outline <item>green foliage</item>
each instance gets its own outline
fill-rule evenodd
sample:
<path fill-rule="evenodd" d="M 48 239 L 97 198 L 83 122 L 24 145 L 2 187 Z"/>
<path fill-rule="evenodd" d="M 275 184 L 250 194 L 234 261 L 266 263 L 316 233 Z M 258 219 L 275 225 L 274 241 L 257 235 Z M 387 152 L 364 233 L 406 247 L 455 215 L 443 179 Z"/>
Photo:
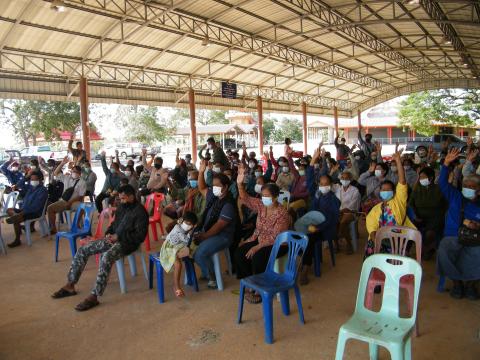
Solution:
<path fill-rule="evenodd" d="M 275 129 L 275 123 L 273 119 L 269 118 L 263 120 L 263 129 L 264 139 L 267 141 L 273 141 L 274 137 Z"/>
<path fill-rule="evenodd" d="M 436 91 L 422 92 L 410 94 L 405 100 L 401 102 L 399 116 L 401 126 L 415 129 L 418 133 L 426 135 L 434 135 L 437 129 L 432 122 L 438 121 L 451 126 L 469 127 L 475 124 L 474 119 L 480 118 L 480 104 L 479 99 L 480 93 L 476 90 L 438 90 Z"/>
<path fill-rule="evenodd" d="M 133 112 L 128 115 L 126 125 L 128 128 L 127 132 L 129 140 L 141 142 L 150 145 L 155 144 L 153 143 L 164 141 L 168 135 L 172 133 L 172 128 L 160 122 L 158 118 L 158 107 L 141 107 L 143 108 L 134 107 Z"/>
<path fill-rule="evenodd" d="M 273 140 L 279 142 L 283 142 L 287 137 L 293 140 L 291 142 L 300 142 L 303 140 L 302 123 L 300 120 L 292 119 L 282 119 L 278 127 L 273 134 Z M 276 121 L 273 118 L 272 121 Z"/>

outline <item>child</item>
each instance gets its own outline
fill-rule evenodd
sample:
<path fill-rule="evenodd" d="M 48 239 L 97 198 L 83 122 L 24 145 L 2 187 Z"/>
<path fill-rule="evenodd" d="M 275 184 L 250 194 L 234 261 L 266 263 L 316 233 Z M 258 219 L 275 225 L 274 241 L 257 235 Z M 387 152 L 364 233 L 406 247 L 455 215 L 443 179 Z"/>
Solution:
<path fill-rule="evenodd" d="M 167 273 L 171 271 L 172 267 L 174 267 L 174 290 L 175 296 L 180 297 L 186 296 L 180 285 L 182 266 L 181 258 L 189 256 L 190 251 L 188 247 L 190 235 L 198 220 L 194 212 L 187 211 L 167 236 L 162 246 L 159 257 L 162 266 Z"/>

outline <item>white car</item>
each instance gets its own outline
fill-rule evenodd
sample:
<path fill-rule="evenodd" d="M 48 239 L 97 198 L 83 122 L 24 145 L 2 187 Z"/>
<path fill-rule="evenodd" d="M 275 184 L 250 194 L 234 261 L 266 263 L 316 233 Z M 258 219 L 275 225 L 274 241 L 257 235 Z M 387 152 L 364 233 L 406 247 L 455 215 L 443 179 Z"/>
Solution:
<path fill-rule="evenodd" d="M 100 154 L 105 151 L 107 157 L 114 156 L 116 155 L 116 150 L 118 150 L 119 156 L 124 159 L 131 158 L 135 159 L 136 157 L 140 156 L 143 148 L 147 148 L 146 145 L 139 143 L 119 143 L 117 144 L 113 144 L 107 145 L 97 153 Z"/>
<path fill-rule="evenodd" d="M 39 157 L 40 156 L 46 161 L 50 159 L 56 159 L 55 154 L 55 153 L 49 145 L 43 145 L 39 146 L 33 146 L 27 147 L 21 150 L 20 149 L 21 159 L 26 158 L 35 159 Z"/>

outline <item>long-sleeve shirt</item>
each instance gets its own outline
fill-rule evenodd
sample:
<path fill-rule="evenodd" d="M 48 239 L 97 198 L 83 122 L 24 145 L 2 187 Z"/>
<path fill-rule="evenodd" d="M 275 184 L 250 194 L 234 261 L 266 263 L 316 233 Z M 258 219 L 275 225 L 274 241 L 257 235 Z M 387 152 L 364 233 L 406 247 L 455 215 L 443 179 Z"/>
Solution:
<path fill-rule="evenodd" d="M 116 173 L 112 173 L 107 165 L 105 156 L 101 156 L 101 163 L 105 176 L 105 180 L 102 192 L 107 193 L 105 192 L 111 191 L 118 190 L 120 186 L 120 182 L 121 180 L 124 176 L 120 174 Z"/>
<path fill-rule="evenodd" d="M 226 155 L 222 148 L 218 146 L 216 146 L 211 150 L 208 151 L 212 152 L 212 159 L 213 163 L 218 163 L 222 164 L 225 168 L 230 168 L 230 163 L 227 156 Z M 198 155 L 201 160 L 204 160 L 203 149 L 202 147 L 199 151 Z"/>
<path fill-rule="evenodd" d="M 154 168 L 152 168 L 150 175 L 150 177 L 147 184 L 147 188 L 150 190 L 159 190 L 163 188 L 167 183 L 167 181 L 162 179 L 163 175 L 167 170 L 162 168 L 158 169 Z"/>
<path fill-rule="evenodd" d="M 350 148 L 346 145 L 345 144 L 341 144 L 338 142 L 338 138 L 339 137 L 335 138 L 334 142 L 336 149 L 337 153 L 336 158 L 338 160 L 345 160 L 347 159 L 350 152 Z"/>
<path fill-rule="evenodd" d="M 449 205 L 445 220 L 444 236 L 458 236 L 458 231 L 461 224 L 461 212 L 462 204 L 464 204 L 464 219 L 472 220 L 476 222 L 480 222 L 480 206 L 479 202 L 473 202 L 464 198 L 461 192 L 450 184 L 448 182 L 449 171 L 447 166 L 442 165 L 440 172 L 438 184 Z"/>
<path fill-rule="evenodd" d="M 48 191 L 46 187 L 42 185 L 39 185 L 35 187 L 28 185 L 27 190 L 22 202 L 21 207 L 22 211 L 26 214 L 30 214 L 34 216 L 34 217 L 38 217 L 42 215 L 43 209 L 48 197 Z"/>
<path fill-rule="evenodd" d="M 375 144 L 371 142 L 369 143 L 368 143 L 362 138 L 361 129 L 359 129 L 358 132 L 358 139 L 360 146 L 361 149 L 364 153 L 366 158 L 370 158 L 370 154 L 375 150 Z"/>
<path fill-rule="evenodd" d="M 97 176 L 96 173 L 91 170 L 92 171 L 87 172 L 84 170 L 82 170 L 82 174 L 81 178 L 85 181 L 86 185 L 86 191 L 90 193 L 90 194 L 94 194 L 95 190 L 95 185 L 97 180 Z"/>
<path fill-rule="evenodd" d="M 379 194 L 380 190 L 381 180 L 378 178 L 372 173 L 368 171 L 367 171 L 360 175 L 358 182 L 359 184 L 366 187 L 366 196 L 368 197 L 373 196 L 379 198 Z"/>
<path fill-rule="evenodd" d="M 346 189 L 340 185 L 334 185 L 333 190 L 335 194 L 339 199 L 341 201 L 340 210 L 347 209 L 354 211 L 358 211 L 360 207 L 361 197 L 359 190 L 353 185 L 349 185 Z"/>
<path fill-rule="evenodd" d="M 7 161 L 0 167 L 0 171 L 5 175 L 11 186 L 15 185 L 20 182 L 24 180 L 24 176 L 22 172 L 18 171 L 14 171 L 16 172 L 10 170 L 9 167 L 12 162 L 13 161 Z"/>
<path fill-rule="evenodd" d="M 309 193 L 307 185 L 306 175 L 301 176 L 293 164 L 293 160 L 290 156 L 288 159 L 291 173 L 294 175 L 294 179 L 290 187 L 291 200 L 298 200 L 302 199 L 307 200 Z"/>

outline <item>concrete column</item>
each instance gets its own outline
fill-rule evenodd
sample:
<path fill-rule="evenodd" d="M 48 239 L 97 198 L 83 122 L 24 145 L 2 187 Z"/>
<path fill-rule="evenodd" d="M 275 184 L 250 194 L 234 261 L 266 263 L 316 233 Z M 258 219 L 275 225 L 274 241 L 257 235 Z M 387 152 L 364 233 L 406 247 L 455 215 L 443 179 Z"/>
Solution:
<path fill-rule="evenodd" d="M 83 146 L 85 151 L 87 155 L 87 159 L 90 160 L 90 132 L 88 116 L 88 88 L 87 79 L 81 76 L 79 89 L 80 101 L 80 108 L 81 118 L 82 132 Z"/>
<path fill-rule="evenodd" d="M 303 140 L 304 150 L 304 154 L 305 156 L 308 152 L 308 136 L 307 117 L 307 106 L 306 102 L 302 102 L 302 109 L 303 129 Z"/>
<path fill-rule="evenodd" d="M 195 97 L 194 90 L 190 88 L 188 94 L 189 102 L 190 124 L 191 142 L 192 160 L 195 165 L 197 162 L 197 137 L 196 126 L 195 103 Z"/>
<path fill-rule="evenodd" d="M 337 106 L 335 106 L 333 107 L 334 123 L 335 133 L 335 137 L 339 135 L 338 126 L 338 110 Z"/>
<path fill-rule="evenodd" d="M 392 144 L 392 127 L 388 127 L 387 130 L 387 135 L 389 142 L 389 144 Z"/>
<path fill-rule="evenodd" d="M 263 155 L 263 141 L 264 137 L 263 136 L 263 107 L 262 98 L 261 96 L 257 96 L 257 103 L 258 123 L 258 142 L 259 156 Z"/>

